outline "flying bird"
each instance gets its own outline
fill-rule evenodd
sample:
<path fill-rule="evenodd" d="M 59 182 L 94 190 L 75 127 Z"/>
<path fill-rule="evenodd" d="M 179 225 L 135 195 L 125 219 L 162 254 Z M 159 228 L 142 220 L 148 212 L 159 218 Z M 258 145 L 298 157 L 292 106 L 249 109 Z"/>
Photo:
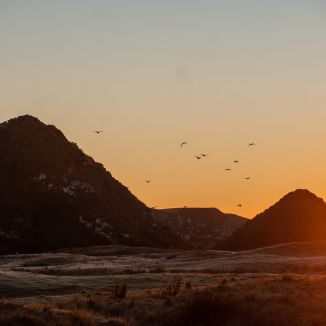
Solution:
<path fill-rule="evenodd" d="M 225 169 L 225 171 L 232 171 L 230 170 L 232 169 L 229 168 Z"/>
<path fill-rule="evenodd" d="M 234 160 L 234 163 L 237 164 L 240 162 L 238 160 Z"/>
<path fill-rule="evenodd" d="M 239 204 L 236 206 L 241 207 L 242 207 L 242 204 Z"/>
<path fill-rule="evenodd" d="M 188 145 L 188 142 L 185 141 L 181 143 L 180 146 L 181 148 L 186 145 Z"/>
<path fill-rule="evenodd" d="M 254 147 L 255 145 L 255 143 L 251 143 L 247 146 L 250 147 Z"/>
<path fill-rule="evenodd" d="M 199 154 L 203 157 L 206 157 L 210 155 L 208 154 Z"/>
<path fill-rule="evenodd" d="M 196 159 L 199 160 L 203 157 L 201 156 L 195 156 Z"/>
<path fill-rule="evenodd" d="M 251 177 L 247 177 L 244 179 L 249 180 L 251 179 Z"/>
<path fill-rule="evenodd" d="M 99 134 L 105 131 L 102 130 L 94 130 L 93 132 L 97 134 Z"/>
<path fill-rule="evenodd" d="M 150 183 L 152 181 L 150 180 L 145 180 L 146 183 Z"/>

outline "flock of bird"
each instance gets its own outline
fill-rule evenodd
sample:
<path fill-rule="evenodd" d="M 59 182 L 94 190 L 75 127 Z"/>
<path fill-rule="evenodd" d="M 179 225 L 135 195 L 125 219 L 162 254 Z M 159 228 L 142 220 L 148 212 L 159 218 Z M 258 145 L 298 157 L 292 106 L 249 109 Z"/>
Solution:
<path fill-rule="evenodd" d="M 199 160 L 201 159 L 210 156 L 208 155 L 210 154 L 202 153 L 198 155 L 195 155 L 195 159 Z M 188 143 L 187 141 L 184 141 L 180 144 L 180 148 L 184 148 L 183 147 L 189 144 Z M 249 142 L 248 147 L 255 147 L 255 143 L 250 143 Z M 235 164 L 239 164 L 239 162 L 238 160 L 234 160 L 233 163 Z M 229 168 L 226 168 L 225 171 L 229 172 L 233 169 Z M 249 181 L 252 178 L 250 177 L 245 177 L 244 179 Z M 237 207 L 241 208 L 243 206 L 242 204 L 238 204 Z M 145 180 L 146 183 L 150 183 L 152 181 L 150 180 Z M 151 208 L 154 209 L 156 209 L 157 206 L 155 206 Z M 188 207 L 186 206 L 182 207 L 185 209 Z"/>
<path fill-rule="evenodd" d="M 194 158 L 198 160 L 200 160 L 209 156 L 209 154 L 205 153 L 200 153 L 202 154 L 195 155 Z M 188 145 L 188 141 L 184 141 L 180 144 L 180 148 L 182 148 L 187 145 Z M 94 130 L 93 132 L 97 134 L 103 133 L 105 131 L 101 130 Z M 255 143 L 253 142 L 248 144 L 248 147 L 255 147 Z M 230 168 L 226 168 L 225 171 L 228 172 L 232 171 L 232 169 Z M 234 160 L 233 163 L 235 164 L 239 164 L 239 162 L 238 160 Z M 252 178 L 250 177 L 245 177 L 244 179 L 249 181 Z M 149 179 L 144 181 L 148 184 L 152 181 Z M 236 205 L 239 207 L 240 207 L 244 206 L 241 204 Z M 156 210 L 157 206 L 155 206 L 151 208 Z M 188 207 L 186 206 L 182 207 L 185 209 Z"/>

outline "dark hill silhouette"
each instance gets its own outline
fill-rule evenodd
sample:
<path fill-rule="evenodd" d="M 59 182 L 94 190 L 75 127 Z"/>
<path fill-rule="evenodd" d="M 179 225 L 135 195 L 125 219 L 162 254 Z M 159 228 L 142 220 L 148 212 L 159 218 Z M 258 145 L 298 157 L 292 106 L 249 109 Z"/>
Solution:
<path fill-rule="evenodd" d="M 248 221 L 245 225 L 238 230 L 224 243 L 217 245 L 217 248 L 233 250 L 244 250 L 284 243 L 289 242 L 297 242 L 326 240 L 326 203 L 308 190 L 299 189 L 284 196 L 281 200 L 253 219 Z"/>
<path fill-rule="evenodd" d="M 159 220 L 171 229 L 186 243 L 194 248 L 203 249 L 212 249 L 215 245 L 217 241 L 221 241 L 227 239 L 232 233 L 243 225 L 248 220 L 236 215 L 226 214 L 215 208 L 174 208 L 170 209 L 154 210 L 153 213 Z"/>
<path fill-rule="evenodd" d="M 0 252 L 31 252 L 55 249 L 66 247 L 118 243 L 130 245 L 165 247 L 176 247 L 179 243 L 171 231 L 152 218 L 150 210 L 134 196 L 101 165 L 85 154 L 75 144 L 68 141 L 60 130 L 53 126 L 44 124 L 36 118 L 25 115 L 8 121 L 0 125 Z"/>

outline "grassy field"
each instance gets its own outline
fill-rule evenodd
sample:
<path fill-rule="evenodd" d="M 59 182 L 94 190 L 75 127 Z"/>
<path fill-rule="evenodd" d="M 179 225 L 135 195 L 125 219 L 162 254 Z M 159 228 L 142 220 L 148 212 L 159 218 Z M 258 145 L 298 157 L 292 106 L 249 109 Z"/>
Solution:
<path fill-rule="evenodd" d="M 75 249 L 60 252 L 26 255 L 2 256 L 0 264 L 0 287 L 2 299 L 0 303 L 0 325 L 211 325 L 324 325 L 326 317 L 326 242 L 318 243 L 293 243 L 244 252 L 161 250 L 145 248 L 132 248 L 116 246 Z"/>

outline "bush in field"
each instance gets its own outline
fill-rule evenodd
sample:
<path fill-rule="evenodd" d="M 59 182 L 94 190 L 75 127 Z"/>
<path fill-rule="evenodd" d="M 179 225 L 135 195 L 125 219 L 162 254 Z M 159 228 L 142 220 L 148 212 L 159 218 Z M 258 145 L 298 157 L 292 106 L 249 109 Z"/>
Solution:
<path fill-rule="evenodd" d="M 228 323 L 232 324 L 233 321 L 240 320 L 250 320 L 251 311 L 247 311 L 247 309 L 243 309 L 238 301 L 230 298 L 224 295 L 220 296 L 217 288 L 213 290 L 202 290 L 193 292 L 190 296 L 186 297 L 183 302 L 180 303 L 178 313 L 175 319 L 175 325 L 181 326 L 210 325 L 223 325 Z"/>
<path fill-rule="evenodd" d="M 127 294 L 127 284 L 122 282 L 116 279 L 114 287 L 110 290 L 110 292 L 113 298 L 122 299 L 126 298 Z"/>
<path fill-rule="evenodd" d="M 175 296 L 176 296 L 180 293 L 182 282 L 182 280 L 181 279 L 176 277 L 173 281 L 169 283 L 165 286 L 161 287 L 160 291 L 162 295 Z"/>

